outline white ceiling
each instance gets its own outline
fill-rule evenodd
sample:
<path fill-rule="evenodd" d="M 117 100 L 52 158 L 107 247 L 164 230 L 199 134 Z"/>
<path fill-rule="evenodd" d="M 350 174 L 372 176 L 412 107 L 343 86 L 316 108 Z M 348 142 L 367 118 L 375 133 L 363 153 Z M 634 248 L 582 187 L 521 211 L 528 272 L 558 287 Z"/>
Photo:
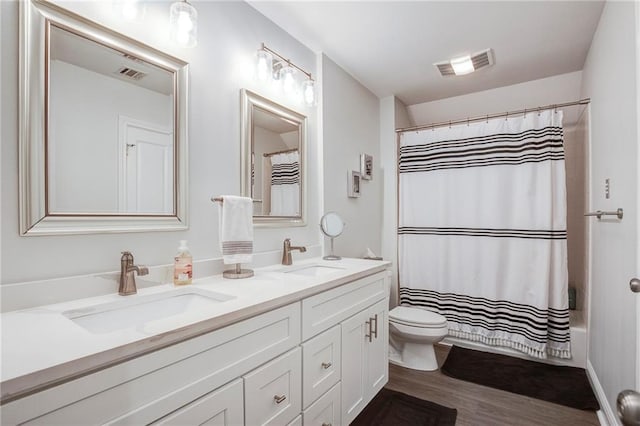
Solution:
<path fill-rule="evenodd" d="M 252 6 L 314 51 L 323 52 L 379 97 L 395 95 L 406 105 L 410 105 L 504 86 L 575 71 L 582 68 L 603 7 L 603 1 L 465 1 L 256 1 L 248 1 Z M 465 76 L 442 78 L 433 63 L 476 52 L 493 47 L 496 65 Z"/>

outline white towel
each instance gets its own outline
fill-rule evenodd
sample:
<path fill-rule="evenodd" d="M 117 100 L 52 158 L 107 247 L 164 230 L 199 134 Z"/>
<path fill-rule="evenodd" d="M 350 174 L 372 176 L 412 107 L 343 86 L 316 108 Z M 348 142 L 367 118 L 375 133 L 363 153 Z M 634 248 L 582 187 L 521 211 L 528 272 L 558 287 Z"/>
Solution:
<path fill-rule="evenodd" d="M 220 203 L 219 226 L 220 243 L 224 264 L 250 263 L 252 261 L 253 239 L 253 203 L 251 198 L 235 196 L 225 195 L 220 197 L 224 200 Z"/>

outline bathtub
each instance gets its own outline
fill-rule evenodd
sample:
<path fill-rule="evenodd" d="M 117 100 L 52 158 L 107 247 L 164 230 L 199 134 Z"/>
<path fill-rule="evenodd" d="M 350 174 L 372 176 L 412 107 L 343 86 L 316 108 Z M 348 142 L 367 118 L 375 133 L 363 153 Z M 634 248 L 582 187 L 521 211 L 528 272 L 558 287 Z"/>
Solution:
<path fill-rule="evenodd" d="M 440 344 L 448 345 L 452 345 L 494 353 L 503 354 L 547 363 L 555 365 L 562 365 L 582 368 L 586 368 L 587 346 L 587 333 L 586 320 L 583 311 L 570 311 L 570 324 L 572 359 L 560 359 L 556 358 L 540 359 L 531 357 L 523 353 L 510 348 L 491 346 L 479 342 L 471 341 L 451 336 L 447 336 Z"/>

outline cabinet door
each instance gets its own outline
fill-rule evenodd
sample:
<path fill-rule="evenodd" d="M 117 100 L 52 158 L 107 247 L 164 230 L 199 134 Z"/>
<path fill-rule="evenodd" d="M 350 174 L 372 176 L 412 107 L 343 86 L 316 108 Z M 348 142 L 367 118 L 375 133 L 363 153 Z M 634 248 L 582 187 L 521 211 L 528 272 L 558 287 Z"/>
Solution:
<path fill-rule="evenodd" d="M 243 384 L 242 379 L 237 379 L 229 384 L 200 398 L 192 403 L 159 420 L 152 424 L 165 426 L 172 425 L 182 425 L 235 426 L 244 424 L 243 397 Z"/>
<path fill-rule="evenodd" d="M 342 425 L 348 425 L 366 405 L 367 390 L 366 383 L 368 373 L 367 364 L 367 354 L 369 342 L 369 311 L 366 309 L 341 323 L 342 335 L 341 341 L 342 357 Z"/>
<path fill-rule="evenodd" d="M 262 425 L 280 425 L 290 423 L 301 411 L 301 349 L 298 347 L 251 372 L 244 376 L 245 396 L 245 421 L 247 425 L 255 426 Z"/>
<path fill-rule="evenodd" d="M 372 342 L 367 341 L 367 376 L 366 385 L 368 389 L 369 395 L 367 402 L 377 394 L 388 381 L 388 316 L 387 300 L 385 299 L 377 303 L 368 309 L 368 314 L 373 320 L 373 324 L 372 328 L 374 332 Z"/>

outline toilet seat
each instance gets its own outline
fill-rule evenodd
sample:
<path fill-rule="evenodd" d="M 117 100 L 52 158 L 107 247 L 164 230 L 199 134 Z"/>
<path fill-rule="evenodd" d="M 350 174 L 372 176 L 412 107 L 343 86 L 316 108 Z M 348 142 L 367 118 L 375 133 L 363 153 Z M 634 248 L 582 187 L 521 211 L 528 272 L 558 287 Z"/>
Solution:
<path fill-rule="evenodd" d="M 441 328 L 447 326 L 447 321 L 445 317 L 437 313 L 423 309 L 404 306 L 397 306 L 389 312 L 389 321 L 398 324 L 419 328 Z"/>

